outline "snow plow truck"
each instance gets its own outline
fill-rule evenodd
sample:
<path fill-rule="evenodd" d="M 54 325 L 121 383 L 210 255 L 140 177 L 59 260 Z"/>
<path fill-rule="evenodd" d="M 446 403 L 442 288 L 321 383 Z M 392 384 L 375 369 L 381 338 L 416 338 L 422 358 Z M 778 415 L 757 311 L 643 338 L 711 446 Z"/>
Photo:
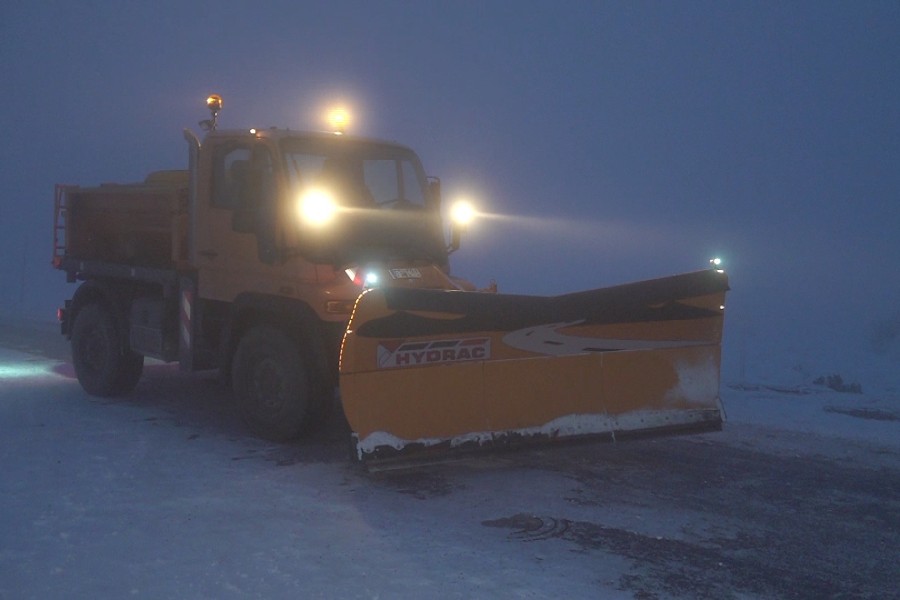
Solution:
<path fill-rule="evenodd" d="M 186 371 L 218 369 L 230 387 L 239 413 L 252 431 L 270 440 L 291 440 L 317 425 L 338 397 L 350 428 L 355 456 L 371 466 L 421 454 L 574 439 L 721 429 L 723 415 L 719 398 L 720 357 L 727 275 L 717 267 L 669 277 L 552 297 L 522 296 L 483 291 L 451 274 L 448 256 L 460 246 L 461 225 L 444 226 L 439 179 L 428 177 L 412 149 L 395 143 L 329 132 L 315 133 L 275 129 L 220 130 L 216 125 L 222 99 L 214 95 L 207 102 L 212 113 L 203 142 L 187 128 L 188 169 L 153 172 L 140 184 L 56 185 L 53 266 L 79 287 L 58 312 L 62 334 L 70 338 L 74 371 L 87 394 L 104 397 L 125 395 L 138 384 L 146 357 L 179 364 Z"/>

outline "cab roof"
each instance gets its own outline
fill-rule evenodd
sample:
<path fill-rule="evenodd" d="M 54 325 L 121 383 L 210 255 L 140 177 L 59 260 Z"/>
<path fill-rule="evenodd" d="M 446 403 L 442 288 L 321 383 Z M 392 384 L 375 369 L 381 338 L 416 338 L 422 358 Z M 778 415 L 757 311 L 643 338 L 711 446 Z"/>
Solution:
<path fill-rule="evenodd" d="M 349 145 L 358 144 L 390 146 L 399 149 L 413 151 L 410 147 L 394 141 L 376 138 L 343 134 L 321 131 L 308 131 L 285 129 L 273 127 L 266 129 L 258 128 L 236 129 L 218 129 L 208 132 L 204 139 L 219 138 L 228 138 L 251 137 L 258 139 L 265 139 L 277 142 L 288 139 L 340 141 Z"/>

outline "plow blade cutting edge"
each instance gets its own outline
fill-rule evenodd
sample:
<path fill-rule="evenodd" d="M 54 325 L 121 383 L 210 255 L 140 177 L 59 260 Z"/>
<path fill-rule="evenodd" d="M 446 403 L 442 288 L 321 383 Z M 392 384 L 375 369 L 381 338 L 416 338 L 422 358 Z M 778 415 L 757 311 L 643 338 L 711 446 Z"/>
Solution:
<path fill-rule="evenodd" d="M 446 448 L 460 449 L 599 436 L 614 440 L 618 435 L 720 430 L 723 415 L 719 398 L 720 358 L 727 276 L 719 270 L 704 271 L 553 297 L 544 297 L 396 288 L 371 289 L 359 296 L 341 350 L 340 384 L 343 409 L 354 434 L 358 458 L 371 463 L 424 453 L 432 454 Z"/>

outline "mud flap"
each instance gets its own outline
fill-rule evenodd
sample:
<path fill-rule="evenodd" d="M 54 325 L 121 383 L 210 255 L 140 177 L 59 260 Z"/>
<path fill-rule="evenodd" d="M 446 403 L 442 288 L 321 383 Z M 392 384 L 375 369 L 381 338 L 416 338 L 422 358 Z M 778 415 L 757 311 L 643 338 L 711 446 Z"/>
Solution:
<path fill-rule="evenodd" d="M 618 436 L 721 428 L 722 416 L 719 398 L 720 349 L 727 277 L 713 270 L 550 298 L 427 290 L 371 289 L 359 298 L 343 342 L 340 368 L 342 405 L 355 436 L 358 458 L 371 461 L 412 453 L 603 436 L 614 439 Z"/>

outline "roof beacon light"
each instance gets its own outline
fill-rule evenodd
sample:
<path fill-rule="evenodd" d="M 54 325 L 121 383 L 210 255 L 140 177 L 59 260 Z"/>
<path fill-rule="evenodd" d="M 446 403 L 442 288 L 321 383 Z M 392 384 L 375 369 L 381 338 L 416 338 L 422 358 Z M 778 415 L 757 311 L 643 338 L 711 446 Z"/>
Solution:
<path fill-rule="evenodd" d="M 721 268 L 722 266 L 722 259 L 718 257 L 710 259 L 709 264 L 710 262 L 710 267 L 718 272 L 722 273 L 725 271 Z"/>
<path fill-rule="evenodd" d="M 217 94 L 212 94 L 206 98 L 207 107 L 211 113 L 211 119 L 200 121 L 199 124 L 204 131 L 215 131 L 217 127 L 217 117 L 223 106 L 223 101 L 221 96 Z"/>
<path fill-rule="evenodd" d="M 343 135 L 348 127 L 350 119 L 350 115 L 348 111 L 341 107 L 337 107 L 330 110 L 328 114 L 328 122 L 332 132 L 336 135 Z"/>

